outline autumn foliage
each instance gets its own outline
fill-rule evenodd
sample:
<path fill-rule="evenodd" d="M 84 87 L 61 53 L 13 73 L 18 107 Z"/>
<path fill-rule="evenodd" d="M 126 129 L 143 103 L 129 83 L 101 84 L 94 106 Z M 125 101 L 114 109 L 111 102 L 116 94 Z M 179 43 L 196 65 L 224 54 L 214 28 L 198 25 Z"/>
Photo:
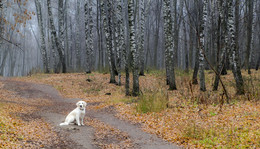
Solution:
<path fill-rule="evenodd" d="M 53 86 L 60 91 L 63 96 L 70 98 L 81 98 L 90 103 L 98 103 L 88 107 L 89 109 L 100 109 L 110 106 L 114 106 L 117 111 L 117 117 L 136 123 L 140 123 L 144 131 L 155 134 L 168 141 L 191 148 L 259 148 L 260 121 L 259 112 L 260 114 L 259 101 L 259 89 L 260 85 L 259 74 L 255 70 L 250 76 L 243 72 L 246 88 L 246 95 L 237 96 L 235 93 L 235 86 L 231 72 L 228 72 L 228 75 L 222 77 L 231 98 L 230 104 L 225 104 L 225 97 L 220 87 L 218 91 L 212 91 L 200 92 L 198 85 L 191 85 L 190 81 L 191 75 L 180 71 L 176 72 L 176 83 L 179 89 L 175 91 L 168 91 L 165 82 L 165 73 L 156 71 L 153 71 L 145 76 L 140 78 L 140 88 L 142 92 L 141 96 L 136 98 L 124 96 L 124 87 L 109 84 L 109 75 L 97 73 L 87 74 L 76 73 L 70 74 L 39 74 L 29 77 L 15 78 L 18 80 L 49 84 Z M 207 87 L 209 89 L 214 80 L 213 78 L 214 74 L 210 71 L 206 71 Z M 151 103 L 165 105 L 151 108 Z M 147 106 L 145 110 L 140 109 L 140 104 Z M 106 95 L 106 93 L 111 93 L 111 95 Z"/>
<path fill-rule="evenodd" d="M 2 83 L 0 83 L 0 140 L 0 148 L 39 148 L 47 147 L 51 145 L 63 143 L 64 142 L 59 142 L 58 135 L 52 128 L 50 124 L 49 124 L 41 118 L 33 116 L 33 113 L 38 110 L 37 106 L 45 104 L 46 105 L 51 104 L 45 100 L 41 99 L 36 99 L 32 100 L 30 99 L 22 98 L 15 93 L 16 92 L 9 91 L 4 88 Z"/>

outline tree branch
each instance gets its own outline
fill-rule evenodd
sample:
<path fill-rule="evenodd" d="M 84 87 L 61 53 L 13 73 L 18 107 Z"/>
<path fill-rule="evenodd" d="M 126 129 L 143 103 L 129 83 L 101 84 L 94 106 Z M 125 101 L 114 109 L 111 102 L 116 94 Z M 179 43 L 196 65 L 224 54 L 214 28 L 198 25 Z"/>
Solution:
<path fill-rule="evenodd" d="M 4 38 L 5 37 L 0 36 L 1 39 L 0 40 L 2 39 L 3 40 L 17 47 L 21 50 L 23 51 L 23 49 L 19 46 L 21 45 L 17 43 L 13 43 L 13 42 L 9 40 Z"/>

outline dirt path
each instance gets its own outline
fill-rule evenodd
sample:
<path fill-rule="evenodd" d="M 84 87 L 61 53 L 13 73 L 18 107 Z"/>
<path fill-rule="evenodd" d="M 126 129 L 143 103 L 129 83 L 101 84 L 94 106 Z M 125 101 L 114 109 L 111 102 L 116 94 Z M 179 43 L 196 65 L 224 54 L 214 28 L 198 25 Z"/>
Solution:
<path fill-rule="evenodd" d="M 76 126 L 70 126 L 60 127 L 59 124 L 63 121 L 65 117 L 64 113 L 68 113 L 75 108 L 75 104 L 79 99 L 68 99 L 61 97 L 57 90 L 52 87 L 48 85 L 43 85 L 39 84 L 20 82 L 7 79 L 0 81 L 4 83 L 4 89 L 15 91 L 19 96 L 25 98 L 29 98 L 33 100 L 35 98 L 43 98 L 52 102 L 52 105 L 45 105 L 38 107 L 39 111 L 35 114 L 44 118 L 45 120 L 53 125 L 55 130 L 61 135 L 66 137 L 74 145 L 65 146 L 65 148 L 81 148 L 92 149 L 99 148 L 98 146 L 93 144 L 95 137 L 95 130 L 93 127 L 89 126 L 80 127 Z M 154 135 L 143 132 L 137 125 L 133 125 L 127 122 L 120 120 L 114 116 L 114 111 L 110 109 L 103 109 L 105 110 L 96 111 L 86 110 L 86 117 L 93 119 L 96 119 L 121 131 L 127 134 L 130 138 L 133 143 L 133 148 L 150 149 L 173 149 L 180 148 L 163 140 Z M 64 148 L 63 144 L 62 148 Z M 111 143 L 117 143 L 116 142 Z"/>

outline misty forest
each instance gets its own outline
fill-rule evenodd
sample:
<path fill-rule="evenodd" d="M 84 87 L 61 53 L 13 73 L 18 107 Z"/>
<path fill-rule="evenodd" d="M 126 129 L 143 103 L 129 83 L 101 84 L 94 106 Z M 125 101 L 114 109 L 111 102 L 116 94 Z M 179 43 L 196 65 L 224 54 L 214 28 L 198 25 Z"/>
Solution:
<path fill-rule="evenodd" d="M 0 146 L 15 148 L 74 148 L 70 142 L 74 142 L 84 148 L 144 148 L 151 146 L 158 148 L 260 148 L 260 109 L 259 105 L 260 97 L 260 74 L 259 70 L 260 62 L 260 0 L 254 0 L 0 0 L 0 127 Z M 87 101 L 85 121 L 85 127 L 94 131 L 90 132 L 86 129 L 81 131 L 80 139 L 67 138 L 65 133 L 54 129 L 75 106 L 76 99 Z M 67 131 L 72 133 L 83 128 L 72 125 Z M 45 124 L 39 127 L 31 126 L 38 123 Z M 58 111 L 55 107 L 56 102 L 61 107 Z M 155 134 L 153 141 L 146 139 Z M 47 111 L 56 117 L 46 116 Z M 131 123 L 140 124 L 140 127 Z"/>

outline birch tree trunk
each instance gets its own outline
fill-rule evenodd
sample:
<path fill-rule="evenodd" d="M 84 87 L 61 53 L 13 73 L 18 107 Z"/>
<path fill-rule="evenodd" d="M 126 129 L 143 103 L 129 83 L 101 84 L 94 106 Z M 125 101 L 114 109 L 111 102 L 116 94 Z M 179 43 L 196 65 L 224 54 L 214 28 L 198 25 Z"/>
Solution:
<path fill-rule="evenodd" d="M 199 69 L 200 85 L 200 90 L 202 91 L 206 91 L 205 80 L 205 76 L 204 72 L 205 66 L 204 67 L 205 62 L 204 59 L 204 55 L 207 54 L 203 52 L 205 52 L 205 38 L 204 31 L 207 19 L 207 0 L 203 0 L 203 13 L 201 21 L 200 30 L 199 29 L 200 34 L 199 41 Z"/>
<path fill-rule="evenodd" d="M 91 73 L 92 60 L 93 52 L 93 19 L 92 14 L 93 16 L 92 11 L 92 1 L 88 1 L 90 0 L 86 1 L 84 8 L 85 6 L 85 26 L 86 42 L 86 73 Z"/>
<path fill-rule="evenodd" d="M 139 42 L 139 46 L 137 47 L 139 47 L 140 55 L 140 71 L 139 75 L 142 76 L 144 76 L 144 59 L 145 61 L 144 54 L 144 35 L 145 27 L 144 29 L 145 25 L 145 16 L 144 12 L 145 14 L 144 4 L 144 0 L 140 0 L 140 7 L 139 5 L 141 15 L 140 20 L 140 32 L 139 36 L 140 36 Z"/>
<path fill-rule="evenodd" d="M 124 37 L 127 39 L 123 41 L 125 41 L 125 48 L 123 49 L 123 53 L 121 54 L 123 54 L 125 69 L 125 74 L 126 72 L 125 79 L 125 94 L 126 96 L 130 96 L 130 78 L 129 80 L 130 76 L 129 72 L 130 64 L 130 55 L 128 50 L 129 48 L 129 35 L 128 37 L 129 33 L 129 27 L 127 27 L 125 28 L 126 32 L 126 35 L 128 35 Z M 124 3 L 123 7 L 126 8 L 128 8 L 128 3 Z M 126 25 L 124 26 L 129 26 L 129 24 L 127 23 L 129 23 L 127 19 L 129 19 L 127 16 L 126 19 L 127 21 L 125 23 Z M 125 13 L 127 14 L 126 11 Z"/>
<path fill-rule="evenodd" d="M 81 68 L 80 69 L 81 65 L 81 51 L 80 36 L 80 9 L 81 1 L 83 0 L 77 0 L 76 3 L 76 17 L 75 15 L 76 19 L 76 40 L 75 44 L 76 48 L 76 64 L 77 70 L 80 70 Z M 86 17 L 87 13 L 86 15 L 87 11 L 86 13 L 86 8 L 83 10 L 85 10 L 85 23 L 86 25 L 86 21 L 88 21 L 88 19 Z M 85 26 L 85 30 L 86 36 L 88 36 L 87 31 L 88 33 L 86 26 Z M 86 7 L 86 3 L 85 6 Z M 86 2 L 87 4 L 87 1 Z M 86 38 L 87 40 L 87 37 Z M 87 42 L 86 43 L 87 45 Z M 87 46 L 86 47 L 87 49 Z"/>
<path fill-rule="evenodd" d="M 110 71 L 110 83 L 116 83 L 115 76 L 116 75 L 114 59 L 113 53 L 112 38 L 112 6 L 111 1 L 109 1 L 101 0 L 101 8 L 103 21 L 104 31 L 105 29 L 106 45 L 108 55 L 108 59 Z"/>
<path fill-rule="evenodd" d="M 156 70 L 158 67 L 158 61 L 157 57 L 158 59 L 159 40 L 159 36 L 161 23 L 159 22 L 161 22 L 161 18 L 162 0 L 156 0 L 157 2 L 156 9 L 157 13 L 156 11 L 155 22 L 155 32 L 154 37 L 155 35 L 154 41 L 154 45 L 153 49 L 154 47 L 153 61 L 153 65 Z"/>
<path fill-rule="evenodd" d="M 4 29 L 4 24 L 3 19 L 0 19 L 0 36 L 3 37 Z M 0 18 L 4 18 L 4 14 L 3 1 L 1 0 L 0 3 Z M 0 49 L 2 46 L 3 42 L 2 41 L 4 40 L 0 39 Z"/>
<path fill-rule="evenodd" d="M 256 64 L 255 69 L 258 70 L 260 63 L 260 48 L 258 48 L 258 58 Z M 257 13 L 258 14 L 259 14 L 260 14 L 260 9 L 259 11 L 260 6 L 260 3 L 258 3 L 258 6 L 256 10 L 258 10 Z M 260 34 L 258 34 L 258 45 L 260 45 Z M 258 17 L 257 23 L 258 21 L 259 23 L 260 19 L 259 15 L 258 16 L 257 19 Z M 258 23 L 258 28 L 260 28 L 260 24 Z"/>
<path fill-rule="evenodd" d="M 138 59 L 138 53 L 136 45 L 136 41 L 135 37 L 136 37 L 135 33 L 134 20 L 134 0 L 128 0 L 128 8 L 129 20 L 130 38 L 130 49 L 131 55 L 133 59 L 133 88 L 132 95 L 134 96 L 138 96 L 139 94 L 139 80 Z"/>
<path fill-rule="evenodd" d="M 48 59 L 46 47 L 45 40 L 45 36 L 43 26 L 42 16 L 41 5 L 39 1 L 40 0 L 35 0 L 36 12 L 37 13 L 38 25 L 40 32 L 41 47 L 41 51 L 43 62 L 44 71 L 45 73 L 49 73 L 49 68 Z"/>
<path fill-rule="evenodd" d="M 59 37 L 58 35 L 58 40 L 60 47 L 61 52 L 62 50 L 60 57 L 61 60 L 60 63 L 62 66 L 62 71 L 64 74 L 66 71 L 66 66 L 65 57 L 65 53 L 64 49 L 65 45 L 64 39 L 65 39 L 64 33 L 65 29 L 64 18 L 64 4 L 63 6 L 64 0 L 58 0 L 58 27 L 59 25 L 58 30 Z M 65 68 L 65 72 L 64 73 L 64 68 Z M 57 49 L 59 49 L 58 47 Z"/>
<path fill-rule="evenodd" d="M 166 65 L 168 65 L 168 70 L 165 71 L 168 71 L 169 83 L 169 90 L 175 90 L 177 89 L 175 81 L 174 64 L 174 47 L 172 31 L 172 19 L 170 7 L 170 0 L 163 0 L 164 14 L 164 26 L 165 44 L 165 49 Z"/>
<path fill-rule="evenodd" d="M 228 50 L 230 54 L 230 59 L 232 66 L 232 71 L 236 82 L 236 86 L 237 94 L 240 95 L 245 93 L 244 89 L 244 85 L 240 67 L 238 53 L 237 48 L 235 42 L 235 38 L 237 38 L 235 35 L 235 30 L 234 19 L 232 6 L 233 2 L 233 0 L 228 0 L 228 20 L 227 24 L 229 36 L 229 41 L 230 45 Z"/>
<path fill-rule="evenodd" d="M 219 0 L 217 3 L 217 5 L 219 13 L 218 25 L 217 38 L 218 38 L 217 43 L 217 48 L 218 52 L 217 53 L 217 72 L 218 74 L 215 75 L 215 78 L 213 86 L 213 91 L 216 91 L 218 88 L 220 78 L 219 74 L 221 74 L 222 71 L 224 67 L 226 59 L 226 48 L 227 44 L 226 43 L 225 38 L 227 38 L 226 25 L 224 18 L 224 10 L 225 2 L 224 4 L 223 0 Z"/>
<path fill-rule="evenodd" d="M 246 3 L 247 3 L 248 11 L 246 18 L 247 19 L 247 23 L 246 27 L 247 31 L 245 32 L 247 32 L 246 43 L 246 56 L 245 63 L 248 70 L 248 74 L 251 74 L 250 67 L 251 63 L 250 62 L 251 52 L 253 47 L 252 46 L 253 38 L 252 40 L 253 31 L 252 33 L 253 29 L 253 25 L 254 27 L 253 20 L 253 12 L 254 4 L 254 0 L 247 0 Z"/>
<path fill-rule="evenodd" d="M 184 64 L 185 68 L 185 72 L 187 72 L 188 74 L 189 70 L 189 60 L 188 53 L 189 55 L 188 48 L 188 44 L 187 35 L 186 24 L 184 20 L 183 21 L 183 29 L 184 39 L 184 43 L 185 57 L 185 66 Z"/>
<path fill-rule="evenodd" d="M 58 27 L 59 31 L 58 29 L 59 36 L 59 40 L 61 44 L 62 48 L 63 50 L 64 48 L 65 43 L 64 40 L 65 39 L 64 36 L 65 38 L 64 34 L 65 29 L 64 16 L 64 6 L 63 4 L 64 0 L 59 0 L 58 3 L 58 21 L 59 29 Z"/>
<path fill-rule="evenodd" d="M 260 48 L 258 48 L 258 59 L 257 60 L 255 69 L 258 70 L 260 63 Z M 259 43 L 258 44 L 260 45 L 260 34 L 258 34 L 258 41 Z M 260 25 L 258 23 L 258 25 L 260 29 Z M 260 6 L 260 3 L 259 4 Z M 259 8 L 259 7 L 258 6 L 258 8 Z"/>
<path fill-rule="evenodd" d="M 47 0 L 48 14 L 49 19 L 50 23 L 50 27 L 52 39 L 55 40 L 51 42 L 54 42 L 57 48 L 57 50 L 59 54 L 60 61 L 62 66 L 62 73 L 66 73 L 66 65 L 65 58 L 64 49 L 61 43 L 61 42 L 57 36 L 56 30 L 54 24 L 53 20 L 53 16 L 51 8 L 51 0 Z"/>
<path fill-rule="evenodd" d="M 97 54 L 99 54 L 98 57 L 98 71 L 102 71 L 101 70 L 103 67 L 103 62 L 102 64 L 103 56 L 102 58 L 103 54 L 102 42 L 102 30 L 101 25 L 101 21 L 100 17 L 101 19 L 100 11 L 101 13 L 100 8 L 100 0 L 97 0 L 97 4 L 96 11 L 97 12 L 96 19 L 97 31 L 98 45 L 97 45 L 99 53 Z"/>
<path fill-rule="evenodd" d="M 173 22 L 172 26 L 173 24 L 173 29 L 172 29 L 174 37 L 174 65 L 177 66 L 178 66 L 178 47 L 176 47 L 178 44 L 178 37 L 177 33 L 178 31 L 177 27 L 178 29 L 178 23 L 177 25 L 178 21 L 177 8 L 177 0 L 173 0 L 173 8 L 172 6 L 173 10 L 172 9 L 173 13 L 173 16 L 172 16 L 174 24 Z"/>
<path fill-rule="evenodd" d="M 179 62 L 178 60 L 179 54 L 178 55 L 179 51 L 178 53 L 179 45 L 179 40 L 180 26 L 182 21 L 181 21 L 183 13 L 184 0 L 181 0 L 179 5 L 178 6 L 179 6 L 179 10 L 178 11 L 177 5 L 177 0 L 174 0 L 173 3 L 174 3 L 173 8 L 174 6 L 174 27 L 173 32 L 174 30 L 174 37 L 175 35 L 174 40 L 174 64 L 175 66 L 179 66 L 178 64 Z"/>
<path fill-rule="evenodd" d="M 117 29 L 117 42 L 118 40 L 117 44 L 118 48 L 117 46 L 117 62 L 118 78 L 118 84 L 120 87 L 121 83 L 121 72 L 122 60 L 125 59 L 121 57 L 124 55 L 122 54 L 127 52 L 124 52 L 124 51 L 126 47 L 125 46 L 124 29 L 123 20 L 122 13 L 123 15 L 121 0 L 117 0 L 116 4 L 117 6 L 117 20 L 115 25 Z"/>
<path fill-rule="evenodd" d="M 255 68 L 257 72 L 260 64 L 260 49 L 258 49 L 258 58 L 256 64 L 256 68 Z"/>
<path fill-rule="evenodd" d="M 199 30 L 198 28 L 200 27 L 196 27 L 195 36 L 194 35 L 195 39 L 194 37 L 195 42 L 194 40 L 195 46 L 193 47 L 196 47 L 195 50 L 195 62 L 193 74 L 192 79 L 192 84 L 198 84 L 198 80 L 197 77 L 199 69 L 199 62 L 200 64 L 199 59 L 199 50 L 198 46 L 199 47 L 198 43 L 199 45 L 198 36 L 200 35 L 196 34 L 200 31 Z M 198 6 L 196 7 L 200 6 L 198 5 L 198 1 L 193 1 L 195 2 L 194 5 L 194 6 Z M 190 19 L 190 23 L 191 21 L 193 19 Z"/>

